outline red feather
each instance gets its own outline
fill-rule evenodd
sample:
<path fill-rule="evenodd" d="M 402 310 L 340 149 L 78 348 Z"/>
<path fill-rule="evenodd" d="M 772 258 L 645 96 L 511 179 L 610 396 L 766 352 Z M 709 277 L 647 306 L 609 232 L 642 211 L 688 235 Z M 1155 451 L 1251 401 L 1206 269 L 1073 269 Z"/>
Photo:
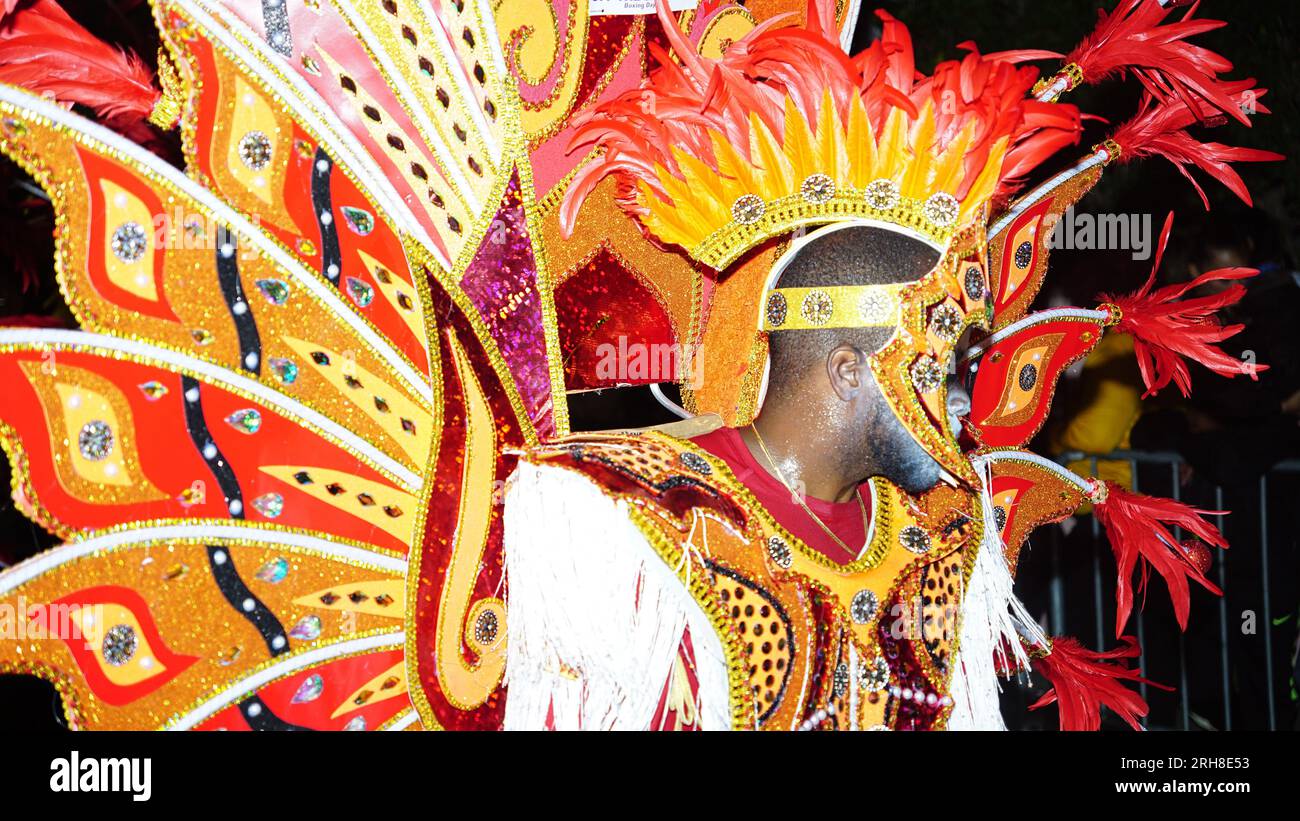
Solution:
<path fill-rule="evenodd" d="M 1078 65 L 1085 83 L 1096 83 L 1108 77 L 1131 70 L 1148 91 L 1165 90 L 1189 103 L 1198 98 L 1245 122 L 1245 115 L 1233 106 L 1224 85 L 1216 77 L 1232 69 L 1231 62 L 1214 52 L 1188 42 L 1188 38 L 1222 27 L 1226 23 L 1215 20 L 1192 20 L 1196 4 L 1178 22 L 1164 23 L 1166 18 L 1179 3 L 1162 4 L 1159 0 L 1124 0 L 1108 15 L 1101 11 L 1099 26 L 1066 57 L 1066 62 Z"/>
<path fill-rule="evenodd" d="M 1138 363 L 1149 397 L 1174 381 L 1184 396 L 1190 395 L 1191 379 L 1185 359 L 1192 359 L 1223 376 L 1248 375 L 1253 380 L 1268 366 L 1235 358 L 1215 346 L 1242 330 L 1242 324 L 1222 325 L 1216 315 L 1218 310 L 1238 303 L 1245 293 L 1244 285 L 1233 284 L 1214 294 L 1180 300 L 1183 295 L 1207 282 L 1239 280 L 1255 276 L 1259 271 L 1245 268 L 1228 268 L 1209 271 L 1186 283 L 1167 286 L 1151 291 L 1171 229 L 1173 213 L 1169 213 L 1163 229 L 1150 276 L 1138 291 L 1124 296 L 1100 295 L 1101 302 L 1115 305 L 1122 315 L 1116 329 L 1133 337 Z"/>
<path fill-rule="evenodd" d="M 1192 533 L 1205 542 L 1221 548 L 1228 548 L 1228 543 L 1216 528 L 1203 519 L 1200 515 L 1221 515 L 1227 511 L 1201 511 L 1179 501 L 1132 493 L 1111 482 L 1105 482 L 1106 499 L 1094 503 L 1094 513 L 1105 529 L 1118 565 L 1116 635 L 1120 636 L 1130 616 L 1133 604 L 1133 575 L 1140 562 L 1141 570 L 1137 591 L 1144 592 L 1152 567 L 1165 579 L 1180 627 L 1186 630 L 1190 601 L 1189 577 L 1218 596 L 1222 593 L 1192 562 L 1169 530 L 1171 525 Z"/>
<path fill-rule="evenodd" d="M 1191 105 L 1181 98 L 1159 98 L 1147 92 L 1143 97 L 1138 114 L 1116 130 L 1111 139 L 1121 147 L 1119 162 L 1127 162 L 1141 157 L 1160 156 L 1169 160 L 1195 187 L 1207 210 L 1209 205 L 1204 192 L 1188 170 L 1188 164 L 1197 166 L 1221 182 L 1248 205 L 1252 203 L 1245 184 L 1230 163 L 1284 160 L 1283 155 L 1268 151 L 1228 146 L 1218 143 L 1201 143 L 1185 131 L 1186 127 L 1198 122 L 1211 126 L 1223 122 L 1217 108 L 1201 101 Z M 1232 102 L 1231 109 L 1239 113 L 1246 109 L 1261 113 L 1269 113 L 1268 109 L 1257 102 L 1267 91 L 1254 87 L 1254 80 L 1248 79 L 1224 84 Z"/>
<path fill-rule="evenodd" d="M 779 139 L 784 139 L 785 101 L 788 97 L 809 124 L 815 125 L 827 92 L 841 123 L 846 121 L 851 101 L 860 99 L 875 134 L 880 135 L 888 115 L 899 109 L 915 120 L 927 102 L 933 102 L 935 130 L 932 144 L 917 150 L 941 151 L 974 122 L 974 137 L 966 149 L 962 177 L 953 193 L 963 199 L 999 139 L 1010 145 L 1002 168 L 1005 176 L 1023 175 L 1064 144 L 1076 142 L 1082 129 L 1076 107 L 1024 99 L 1037 77 L 1037 70 L 1018 63 L 1050 56 L 1049 52 L 1021 51 L 982 55 L 969 43 L 962 59 L 940 63 L 930 78 L 917 73 L 909 32 L 903 24 L 881 10 L 882 36 L 857 56 L 846 56 L 835 28 L 835 0 L 809 0 L 807 26 L 778 26 L 770 19 L 730 45 L 720 59 L 702 58 L 680 32 L 666 2 L 659 0 L 658 12 L 672 55 L 652 44 L 648 50 L 658 64 L 643 86 L 575 117 L 575 134 L 569 150 L 603 150 L 576 173 L 560 209 L 560 226 L 566 234 L 573 229 L 582 202 L 606 175 L 617 178 L 619 202 L 634 215 L 645 211 L 635 204 L 638 185 L 667 200 L 655 173 L 656 165 L 682 177 L 672 151 L 681 150 L 716 168 L 711 134 L 721 133 L 748 160 L 751 115 L 757 116 Z"/>
<path fill-rule="evenodd" d="M 1097 731 L 1100 727 L 1101 706 L 1109 707 L 1135 730 L 1142 729 L 1137 719 L 1147 714 L 1148 706 L 1139 694 L 1125 686 L 1125 682 L 1144 683 L 1166 690 L 1172 689 L 1140 677 L 1139 670 L 1128 667 L 1122 660 L 1140 656 L 1140 650 L 1135 639 L 1129 636 L 1122 636 L 1123 647 L 1104 652 L 1091 651 L 1081 646 L 1074 638 L 1062 636 L 1053 638 L 1051 648 L 1047 655 L 1033 660 L 1033 667 L 1054 686 L 1028 709 L 1036 710 L 1054 703 L 1059 703 L 1060 730 L 1065 731 Z"/>
<path fill-rule="evenodd" d="M 154 86 L 152 73 L 138 56 L 118 49 L 96 38 L 76 22 L 53 0 L 36 0 L 7 17 L 0 35 L 0 81 L 24 87 L 36 93 L 50 95 L 63 104 L 77 103 L 88 107 L 105 119 L 147 119 L 161 94 Z"/>

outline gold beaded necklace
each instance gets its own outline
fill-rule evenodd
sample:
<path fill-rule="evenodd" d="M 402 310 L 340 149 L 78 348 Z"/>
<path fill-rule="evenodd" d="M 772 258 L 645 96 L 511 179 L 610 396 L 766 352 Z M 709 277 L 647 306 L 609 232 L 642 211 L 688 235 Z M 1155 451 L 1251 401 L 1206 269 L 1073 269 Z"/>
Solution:
<path fill-rule="evenodd" d="M 804 501 L 802 497 L 788 481 L 768 450 L 764 441 L 755 424 L 751 422 L 750 426 L 766 460 L 774 471 L 781 482 L 791 493 L 792 498 L 807 514 L 832 540 L 850 555 L 856 552 L 836 535 L 814 512 Z M 855 497 L 859 504 L 863 520 L 864 532 L 868 530 L 869 522 L 866 508 L 859 486 L 855 492 Z"/>

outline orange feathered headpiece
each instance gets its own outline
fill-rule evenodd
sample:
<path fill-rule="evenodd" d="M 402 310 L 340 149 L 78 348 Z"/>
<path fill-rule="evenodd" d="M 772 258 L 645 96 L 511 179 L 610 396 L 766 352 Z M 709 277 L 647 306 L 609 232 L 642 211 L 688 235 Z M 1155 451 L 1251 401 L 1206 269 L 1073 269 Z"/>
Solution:
<path fill-rule="evenodd" d="M 579 171 L 566 195 L 561 218 L 566 229 L 573 225 L 582 201 L 606 175 L 617 175 L 622 202 L 656 238 L 684 248 L 693 258 L 720 270 L 754 245 L 803 225 L 858 219 L 891 222 L 943 246 L 965 225 L 984 225 L 988 202 L 1009 192 L 1015 181 L 1057 149 L 1078 139 L 1081 119 L 1075 107 L 1025 98 L 1037 78 L 1037 70 L 1018 63 L 1057 54 L 1023 50 L 982 56 L 971 43 L 964 58 L 940 64 L 930 78 L 917 74 L 907 27 L 881 10 L 883 37 L 852 58 L 839 46 L 831 0 L 812 0 L 805 27 L 780 26 L 780 18 L 767 21 L 730 46 L 720 59 L 703 58 L 690 47 L 663 2 L 658 12 L 673 53 L 651 45 L 660 66 L 642 88 L 597 108 L 581 120 L 572 148 L 602 147 L 604 153 Z"/>

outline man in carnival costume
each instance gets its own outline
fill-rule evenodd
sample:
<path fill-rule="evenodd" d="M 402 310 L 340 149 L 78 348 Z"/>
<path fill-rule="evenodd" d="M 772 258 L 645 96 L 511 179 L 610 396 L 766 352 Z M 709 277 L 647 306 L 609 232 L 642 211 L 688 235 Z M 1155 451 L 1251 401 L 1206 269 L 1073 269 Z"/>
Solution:
<path fill-rule="evenodd" d="M 1008 207 L 1018 180 L 1080 133 L 1078 110 L 1054 101 L 1060 92 L 1115 68 L 1099 65 L 1168 13 L 1159 3 L 1124 3 L 1050 80 L 1021 64 L 1044 53 L 968 54 L 921 76 L 904 26 L 882 11 L 883 36 L 860 55 L 845 55 L 833 25 L 833 4 L 814 2 L 804 27 L 760 26 L 716 59 L 701 58 L 660 8 L 671 50 L 641 88 L 584 117 L 575 145 L 604 149 L 568 190 L 564 216 L 572 225 L 588 192 L 607 174 L 617 179 L 622 204 L 650 234 L 725 276 L 733 262 L 766 242 L 788 238 L 760 289 L 758 317 L 711 314 L 705 322 L 757 328 L 767 365 L 754 409 L 724 427 L 716 415 L 645 433 L 575 437 L 526 455 L 506 502 L 506 557 L 511 599 L 506 727 L 860 729 L 1001 728 L 995 675 L 1036 664 L 1052 681 L 1066 727 L 1096 726 L 1101 702 L 1134 724 L 1146 705 L 1116 679 L 1141 680 L 1117 660 L 1137 654 L 1133 641 L 1109 655 L 1084 652 L 1071 639 L 1049 640 L 1010 592 L 1017 551 L 1028 530 L 1091 500 L 1119 545 L 1121 631 L 1131 604 L 1128 580 L 1140 555 L 1169 580 L 1185 621 L 1188 576 L 1212 589 L 1196 556 L 1180 555 L 1161 520 L 1173 522 L 1222 547 L 1221 537 L 1189 508 L 1080 479 L 1019 448 L 1040 427 L 1059 371 L 1092 349 L 1106 327 L 1136 335 L 1150 387 L 1185 378 L 1180 352 L 1227 374 L 1247 371 L 1208 344 L 1232 333 L 1211 319 L 1213 309 L 1241 295 L 1170 305 L 1174 292 L 1109 299 L 1100 309 L 1025 313 L 1043 277 L 1054 218 L 1094 185 L 1104 164 L 1178 145 L 1175 161 L 1201 163 L 1182 126 L 1234 103 L 1252 84 L 1221 84 L 1182 55 L 1185 22 L 1161 32 L 1170 53 L 1150 55 L 1139 73 L 1150 90 L 1142 114 L 1078 164 Z M 1247 271 L 1215 271 L 1202 279 L 1237 279 Z"/>

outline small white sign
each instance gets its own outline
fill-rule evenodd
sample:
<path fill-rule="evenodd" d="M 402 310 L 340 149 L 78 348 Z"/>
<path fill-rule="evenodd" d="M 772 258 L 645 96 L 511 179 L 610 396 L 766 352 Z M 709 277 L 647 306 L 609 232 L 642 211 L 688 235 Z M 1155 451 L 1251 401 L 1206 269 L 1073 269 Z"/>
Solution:
<path fill-rule="evenodd" d="M 589 0 L 589 16 L 632 14 L 647 15 L 656 14 L 656 0 Z M 695 9 L 698 4 L 698 0 L 669 0 L 669 6 L 674 11 L 681 11 Z"/>

